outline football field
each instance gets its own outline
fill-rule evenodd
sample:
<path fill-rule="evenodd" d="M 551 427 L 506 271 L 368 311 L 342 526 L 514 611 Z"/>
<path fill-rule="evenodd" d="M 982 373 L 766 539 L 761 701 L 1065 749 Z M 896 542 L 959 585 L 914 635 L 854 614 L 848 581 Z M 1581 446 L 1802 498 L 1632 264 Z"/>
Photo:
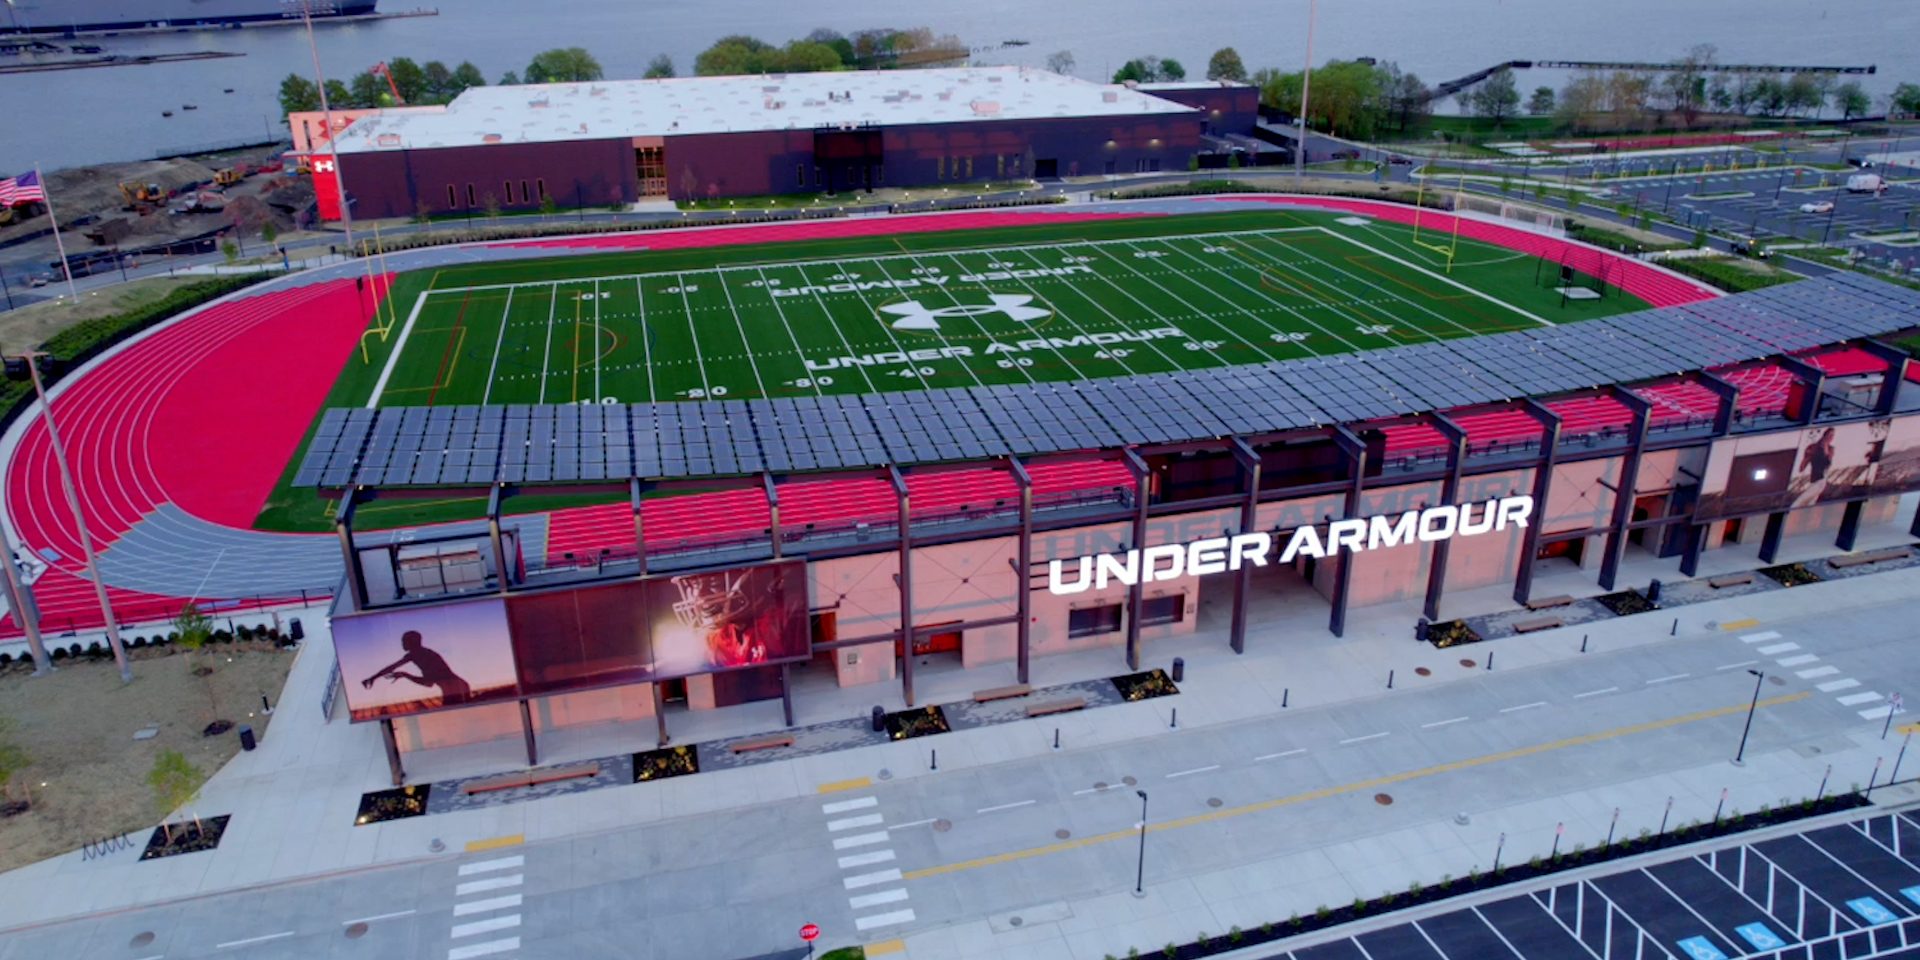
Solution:
<path fill-rule="evenodd" d="M 1505 249 L 1462 241 L 1448 271 L 1445 235 L 1359 218 L 1292 213 L 1254 218 L 1162 217 L 1152 228 L 1083 229 L 1081 239 L 1027 239 L 1020 229 L 930 242 L 871 244 L 860 252 L 810 256 L 808 243 L 762 248 L 746 263 L 639 255 L 564 269 L 529 260 L 508 271 L 468 268 L 399 295 L 354 378 L 368 385 L 356 401 L 372 405 L 583 403 L 731 399 L 986 385 L 1152 373 L 1337 353 L 1525 328 L 1637 309 L 1642 303 L 1611 289 L 1600 299 L 1565 301 L 1558 291 L 1557 267 Z"/>

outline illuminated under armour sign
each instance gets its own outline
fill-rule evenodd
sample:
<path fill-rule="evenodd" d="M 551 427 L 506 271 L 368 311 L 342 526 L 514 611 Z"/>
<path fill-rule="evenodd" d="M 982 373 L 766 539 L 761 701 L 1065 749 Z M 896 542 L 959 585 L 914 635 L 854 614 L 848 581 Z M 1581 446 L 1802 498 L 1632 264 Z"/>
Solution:
<path fill-rule="evenodd" d="M 988 304 L 961 304 L 947 307 L 931 308 L 916 300 L 881 306 L 879 311 L 899 317 L 890 324 L 895 330 L 939 330 L 941 319 L 978 317 L 998 313 L 1015 322 L 1028 323 L 1050 315 L 1051 311 L 1030 305 L 1034 298 L 1025 294 L 990 294 Z"/>

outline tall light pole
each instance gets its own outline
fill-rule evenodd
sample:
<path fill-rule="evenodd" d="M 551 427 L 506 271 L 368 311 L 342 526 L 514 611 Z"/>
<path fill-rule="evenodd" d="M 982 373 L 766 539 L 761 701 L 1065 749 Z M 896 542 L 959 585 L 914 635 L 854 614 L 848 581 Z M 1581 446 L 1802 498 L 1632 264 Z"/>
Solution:
<path fill-rule="evenodd" d="M 74 485 L 70 468 L 40 374 L 38 359 L 50 355 L 39 351 L 27 351 L 20 354 L 35 390 L 61 479 L 63 489 L 79 535 L 89 578 L 93 583 L 107 638 L 123 683 L 131 682 L 132 676 L 104 582 L 99 575 L 97 560 L 87 523 Z"/>
<path fill-rule="evenodd" d="M 338 157 L 337 136 L 339 131 L 335 130 L 328 96 L 317 50 L 317 44 L 311 19 L 311 5 L 314 0 L 301 0 L 301 12 L 311 52 L 316 84 L 323 114 L 323 124 L 326 130 L 329 154 L 339 206 L 346 246 L 351 250 L 353 242 L 351 216 Z"/>
<path fill-rule="evenodd" d="M 1296 142 L 1295 173 L 1297 178 L 1303 176 L 1307 137 L 1307 112 L 1313 56 L 1313 39 L 1317 9 L 1317 0 L 1309 0 L 1309 21 L 1307 34 L 1306 55 L 1303 77 L 1303 84 L 1299 115 L 1296 119 L 1298 134 Z"/>
<path fill-rule="evenodd" d="M 1148 794 L 1142 790 L 1136 790 L 1136 794 L 1142 800 L 1142 811 L 1139 832 L 1139 849 L 1136 879 L 1136 888 L 1133 894 L 1136 898 L 1144 897 L 1144 854 L 1147 831 L 1147 812 Z"/>
<path fill-rule="evenodd" d="M 0 523 L 0 566 L 4 566 L 4 586 L 9 607 L 15 621 L 22 629 L 35 665 L 34 676 L 43 676 L 55 670 L 45 649 L 38 623 L 38 610 L 31 593 L 31 586 L 21 581 L 15 559 L 14 548 L 4 523 Z"/>
<path fill-rule="evenodd" d="M 1755 686 L 1739 747 L 1736 756 L 1732 762 L 1737 766 L 1744 766 L 1744 750 L 1747 743 L 1757 706 L 1757 700 L 1765 676 L 1764 672 L 1749 668 L 1747 672 L 1756 677 Z"/>

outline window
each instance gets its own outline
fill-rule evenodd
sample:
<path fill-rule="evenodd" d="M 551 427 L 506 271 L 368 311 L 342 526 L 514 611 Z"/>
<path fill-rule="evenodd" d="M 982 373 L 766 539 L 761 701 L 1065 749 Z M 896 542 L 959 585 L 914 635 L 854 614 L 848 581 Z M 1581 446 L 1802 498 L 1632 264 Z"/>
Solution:
<path fill-rule="evenodd" d="M 447 184 L 447 206 L 450 210 L 458 207 L 458 202 L 456 189 L 453 184 Z"/>
<path fill-rule="evenodd" d="M 1161 167 L 1161 161 L 1158 157 L 1150 159 L 1149 166 L 1150 171 L 1155 172 L 1160 171 Z"/>
<path fill-rule="evenodd" d="M 1076 609 L 1069 612 L 1068 634 L 1069 638 L 1078 638 L 1113 633 L 1121 630 L 1122 606 L 1118 603 L 1105 606 Z"/>
<path fill-rule="evenodd" d="M 548 197 L 547 187 L 543 178 L 539 178 L 536 182 L 539 194 L 539 199 L 544 202 Z"/>
<path fill-rule="evenodd" d="M 520 181 L 520 199 L 522 203 L 531 202 L 532 198 L 529 188 L 529 182 L 524 179 Z"/>
<path fill-rule="evenodd" d="M 514 202 L 514 198 L 513 185 L 511 180 L 503 180 L 503 198 L 505 203 L 510 204 Z"/>
<path fill-rule="evenodd" d="M 466 185 L 466 206 L 471 207 L 476 205 L 476 193 L 474 184 L 470 183 Z"/>
<path fill-rule="evenodd" d="M 1185 594 L 1143 599 L 1140 624 L 1144 627 L 1179 623 L 1184 620 Z"/>
<path fill-rule="evenodd" d="M 803 162 L 796 165 L 796 185 L 803 187 L 807 184 L 806 166 Z"/>

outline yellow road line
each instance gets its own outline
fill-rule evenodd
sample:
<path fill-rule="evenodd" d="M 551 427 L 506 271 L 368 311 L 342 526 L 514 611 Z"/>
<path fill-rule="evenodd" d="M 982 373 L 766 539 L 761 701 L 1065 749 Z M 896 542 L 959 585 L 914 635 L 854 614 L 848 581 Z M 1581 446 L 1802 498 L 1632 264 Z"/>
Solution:
<path fill-rule="evenodd" d="M 821 793 L 832 793 L 860 789 L 871 786 L 872 782 L 870 778 L 864 777 L 825 783 L 818 786 L 817 791 Z"/>
<path fill-rule="evenodd" d="M 864 952 L 867 957 L 871 957 L 901 953 L 905 952 L 906 947 L 902 939 L 897 938 L 866 945 Z"/>
<path fill-rule="evenodd" d="M 1395 784 L 1654 731 L 1745 712 L 1749 705 L 1739 704 L 1587 734 L 1320 789 L 1148 825 L 1149 832 L 1162 832 L 1352 793 L 1367 791 Z M 1023 860 L 1138 836 L 1136 829 L 1127 829 L 906 872 L 903 879 L 912 880 Z M 1808 698 L 1808 691 L 1761 700 L 1757 706 L 1767 708 Z"/>
<path fill-rule="evenodd" d="M 521 845 L 525 842 L 524 834 L 514 834 L 480 840 L 470 841 L 464 846 L 467 852 L 479 852 Z"/>
<path fill-rule="evenodd" d="M 1722 631 L 1732 631 L 1748 629 L 1760 625 L 1761 621 L 1755 618 L 1748 618 L 1739 620 L 1731 621 L 1721 624 Z"/>

